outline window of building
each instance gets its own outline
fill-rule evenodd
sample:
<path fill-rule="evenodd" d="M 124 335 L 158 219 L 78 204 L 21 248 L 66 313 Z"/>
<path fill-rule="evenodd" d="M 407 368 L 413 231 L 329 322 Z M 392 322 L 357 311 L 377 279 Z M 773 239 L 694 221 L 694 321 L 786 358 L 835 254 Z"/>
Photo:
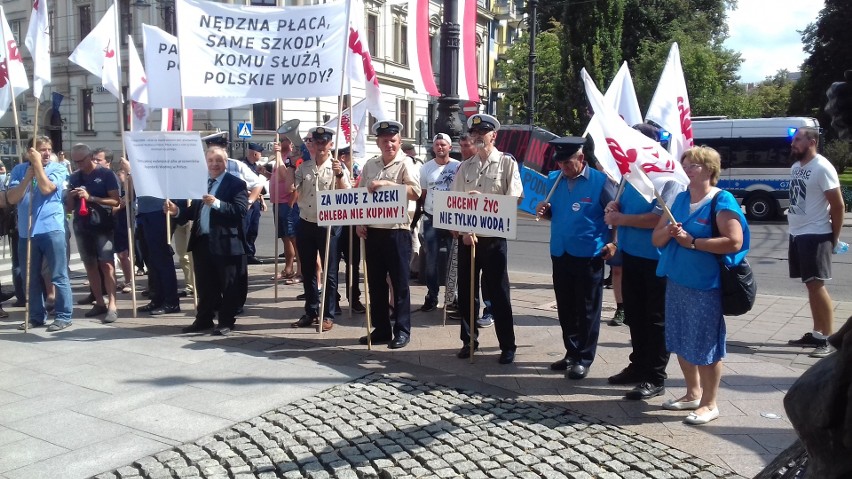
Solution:
<path fill-rule="evenodd" d="M 10 28 L 12 32 L 14 40 L 20 47 L 22 44 L 21 40 L 22 36 L 22 20 L 14 20 L 9 22 Z"/>
<path fill-rule="evenodd" d="M 79 5 L 78 8 L 78 16 L 79 34 L 78 41 L 82 41 L 92 30 L 92 18 L 91 5 Z"/>
<path fill-rule="evenodd" d="M 373 57 L 378 57 L 378 15 L 369 12 L 366 16 L 366 35 L 369 49 Z"/>
<path fill-rule="evenodd" d="M 94 132 L 94 119 L 93 96 L 93 89 L 81 89 L 80 91 L 81 103 L 80 101 L 81 109 L 81 116 L 80 127 L 82 132 Z"/>
<path fill-rule="evenodd" d="M 476 39 L 476 52 L 477 74 L 478 84 L 484 84 L 487 78 L 486 70 L 487 64 L 485 60 L 486 58 L 483 47 L 483 39 L 481 35 L 477 34 Z"/>
<path fill-rule="evenodd" d="M 396 38 L 394 44 L 394 61 L 402 65 L 408 65 L 407 30 L 407 26 L 400 21 L 395 23 L 394 30 Z"/>
<path fill-rule="evenodd" d="M 275 108 L 276 102 L 267 102 L 254 104 L 252 108 L 253 114 L 253 128 L 256 130 L 277 130 L 278 125 L 275 125 Z"/>
<path fill-rule="evenodd" d="M 256 6 L 276 6 L 277 4 L 276 0 L 251 0 L 251 5 Z"/>
<path fill-rule="evenodd" d="M 399 99 L 397 101 L 397 119 L 403 126 L 403 131 L 401 136 L 409 138 L 413 136 L 413 100 Z"/>

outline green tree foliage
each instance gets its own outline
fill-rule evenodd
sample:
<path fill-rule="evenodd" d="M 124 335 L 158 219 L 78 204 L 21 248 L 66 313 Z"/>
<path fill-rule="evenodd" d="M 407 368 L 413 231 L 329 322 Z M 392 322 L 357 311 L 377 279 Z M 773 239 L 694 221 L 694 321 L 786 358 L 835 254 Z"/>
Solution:
<path fill-rule="evenodd" d="M 825 0 L 825 6 L 819 14 L 815 23 L 809 25 L 802 33 L 802 40 L 809 55 L 802 66 L 802 77 L 793 89 L 789 113 L 795 115 L 817 116 L 821 125 L 830 126 L 830 119 L 823 109 L 827 101 L 825 93 L 831 83 L 842 80 L 844 71 L 852 67 L 852 5 L 849 0 Z M 828 132 L 834 132 L 829 127 Z"/>
<path fill-rule="evenodd" d="M 567 131 L 567 123 L 564 113 L 567 109 L 567 102 L 559 80 L 562 71 L 560 47 L 562 26 L 555 22 L 546 30 L 536 35 L 536 124 L 561 135 Z M 498 114 L 503 118 L 514 123 L 526 124 L 528 120 L 528 84 L 529 36 L 524 35 L 509 47 L 508 51 L 498 59 L 495 73 L 499 84 L 505 88 L 504 98 L 501 104 L 502 109 Z"/>
<path fill-rule="evenodd" d="M 852 144 L 849 142 L 837 139 L 835 139 L 828 142 L 825 147 L 825 156 L 835 167 L 838 174 L 843 174 L 847 166 L 852 165 Z"/>
<path fill-rule="evenodd" d="M 568 131 L 578 135 L 588 121 L 586 97 L 580 74 L 584 67 L 594 79 L 604 85 L 608 85 L 620 66 L 622 59 L 621 47 L 625 0 L 602 0 L 596 2 L 574 1 L 564 1 L 562 41 L 562 72 L 563 90 L 568 102 L 567 121 Z"/>

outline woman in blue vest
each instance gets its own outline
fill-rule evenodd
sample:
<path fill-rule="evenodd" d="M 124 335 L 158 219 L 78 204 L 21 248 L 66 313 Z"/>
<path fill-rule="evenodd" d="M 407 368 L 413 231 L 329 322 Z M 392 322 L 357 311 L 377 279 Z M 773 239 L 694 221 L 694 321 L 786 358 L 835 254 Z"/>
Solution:
<path fill-rule="evenodd" d="M 737 202 L 731 194 L 715 187 L 720 175 L 721 163 L 719 154 L 710 147 L 695 147 L 683 153 L 681 160 L 690 182 L 687 190 L 677 196 L 670 211 L 678 223 L 672 225 L 664 215 L 654 231 L 652 239 L 654 245 L 663 249 L 656 274 L 667 277 L 665 323 L 666 349 L 676 354 L 687 385 L 686 394 L 678 399 L 665 401 L 663 408 L 671 410 L 692 410 L 683 422 L 694 425 L 705 424 L 719 417 L 717 397 L 722 371 L 721 360 L 725 355 L 726 328 L 722 312 L 718 255 L 729 265 L 735 265 L 742 261 L 748 251 L 750 240 L 748 225 Z M 715 221 L 720 235 L 713 237 L 711 221 Z M 711 218 L 712 201 L 715 217 Z"/>

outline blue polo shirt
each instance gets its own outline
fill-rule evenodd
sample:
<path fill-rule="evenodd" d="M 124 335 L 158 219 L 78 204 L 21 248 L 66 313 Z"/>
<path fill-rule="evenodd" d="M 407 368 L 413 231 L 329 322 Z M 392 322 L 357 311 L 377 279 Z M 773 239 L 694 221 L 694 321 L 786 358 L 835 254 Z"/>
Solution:
<path fill-rule="evenodd" d="M 614 187 L 603 173 L 585 166 L 580 175 L 573 179 L 562 179 L 551 198 L 551 229 L 550 254 L 557 257 L 566 254 L 577 257 L 594 257 L 600 255 L 603 246 L 609 241 L 610 232 L 604 221 L 604 207 L 613 197 Z M 548 176 L 547 189 L 549 190 L 563 172 L 555 171 Z"/>
<path fill-rule="evenodd" d="M 69 172 L 65 166 L 55 162 L 49 162 L 44 168 L 48 178 L 56 187 L 54 191 L 48 195 L 43 195 L 38 187 L 30 187 L 17 205 L 19 237 L 28 238 L 28 217 L 30 201 L 30 189 L 33 191 L 33 204 L 32 208 L 33 222 L 33 235 L 48 233 L 58 231 L 65 231 L 63 196 L 65 182 Z M 9 189 L 19 185 L 26 175 L 27 171 L 31 166 L 29 162 L 25 162 L 14 167 L 10 175 Z"/>
<path fill-rule="evenodd" d="M 662 250 L 657 269 L 657 275 L 666 277 L 679 284 L 693 289 L 708 290 L 720 288 L 720 275 L 718 261 L 713 253 L 682 247 L 672 238 Z M 710 200 L 690 215 L 690 191 L 685 191 L 677 196 L 671 208 L 672 215 L 681 223 L 684 230 L 695 238 L 712 238 L 711 222 L 710 213 Z M 745 257 L 750 247 L 750 233 L 748 225 L 739 205 L 731 193 L 721 190 L 718 196 L 715 212 L 717 214 L 723 210 L 728 210 L 736 213 L 743 230 L 743 243 L 741 249 L 735 253 L 723 255 L 724 263 L 729 266 L 738 265 Z"/>

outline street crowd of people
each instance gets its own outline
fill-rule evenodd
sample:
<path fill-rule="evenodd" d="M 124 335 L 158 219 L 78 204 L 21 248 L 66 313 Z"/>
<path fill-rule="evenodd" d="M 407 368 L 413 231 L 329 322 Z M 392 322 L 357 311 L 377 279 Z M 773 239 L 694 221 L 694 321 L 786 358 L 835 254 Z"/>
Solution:
<path fill-rule="evenodd" d="M 19 329 L 45 327 L 51 333 L 72 326 L 72 300 L 68 264 L 70 235 L 73 230 L 91 291 L 77 303 L 92 308 L 83 314 L 109 323 L 118 320 L 117 295 L 130 292 L 129 279 L 135 272 L 128 253 L 134 248 L 138 276 L 147 269 L 147 302 L 137 312 L 158 315 L 180 312 L 179 296 L 197 295 L 195 318 L 182 332 L 227 335 L 235 329 L 248 294 L 248 264 L 261 264 L 255 244 L 267 193 L 283 247 L 283 268 L 272 280 L 303 286 L 304 314 L 290 326 L 330 331 L 340 310 L 339 264 L 345 262 L 345 297 L 354 313 L 364 313 L 359 276 L 366 273 L 372 329 L 359 343 L 386 344 L 392 349 L 406 348 L 412 338 L 410 271 L 422 267 L 427 293 L 418 310 L 428 312 L 438 308 L 442 269 L 456 255 L 456 276 L 443 304 L 450 316 L 460 320 L 458 358 L 467 359 L 477 351 L 480 329 L 493 326 L 500 347 L 499 364 L 513 364 L 517 350 L 508 269 L 507 239 L 456 232 L 434 227 L 434 193 L 438 191 L 509 196 L 520 200 L 524 192 L 517 160 L 494 147 L 501 123 L 491 115 L 477 114 L 468 119 L 468 133 L 459 140 L 463 162 L 450 157 L 454 140 L 441 132 L 432 140 L 432 158 L 424 164 L 404 149 L 402 123 L 379 120 L 372 128 L 380 154 L 357 167 L 347 146 L 334 152 L 334 130 L 312 127 L 305 138 L 283 134 L 268 163 L 261 162 L 263 147 L 252 143 L 244 161 L 229 158 L 224 134 L 206 138 L 207 194 L 198 199 L 133 198 L 131 162 L 80 143 L 70 150 L 71 163 L 54 154 L 48 138 L 37 138 L 22 163 L 13 168 L 0 198 L 0 207 L 16 213 L 13 254 L 16 307 L 29 300 L 29 316 Z M 586 378 L 595 360 L 601 320 L 605 262 L 619 267 L 624 323 L 629 327 L 632 349 L 626 368 L 607 379 L 611 384 L 634 385 L 624 396 L 630 400 L 646 400 L 664 394 L 670 353 L 675 355 L 686 380 L 686 395 L 663 403 L 665 409 L 689 411 L 686 424 L 704 424 L 719 417 L 718 398 L 726 336 L 721 304 L 719 262 L 733 266 L 744 260 L 750 246 L 749 226 L 734 196 L 716 187 L 722 162 L 715 149 L 700 146 L 686 150 L 680 159 L 690 184 L 667 182 L 656 201 L 648 202 L 628 181 L 618 185 L 586 159 L 584 137 L 553 139 L 557 169 L 546 178 L 550 197 L 537 205 L 537 215 L 551 220 L 550 252 L 554 292 L 566 355 L 549 366 L 575 380 Z M 825 339 L 832 331 L 831 300 L 824 284 L 831 276 L 831 250 L 838 242 L 844 206 L 835 171 L 817 151 L 818 132 L 802 127 L 793 139 L 790 223 L 790 276 L 807 284 L 815 328 L 789 344 L 814 347 L 814 355 L 821 358 L 833 352 Z M 405 222 L 327 228 L 318 224 L 317 198 L 322 191 L 363 187 L 370 191 L 403 184 L 410 207 Z M 184 273 L 185 289 L 178 288 L 174 254 Z M 646 124 L 635 127 L 652 138 L 660 136 Z M 135 244 L 130 244 L 127 217 L 135 229 Z M 125 282 L 117 282 L 116 257 Z M 365 255 L 366 272 L 360 270 L 361 254 Z M 418 260 L 420 237 L 425 261 Z M 362 253 L 356 239 L 365 239 Z M 167 220 L 174 238 L 167 235 Z"/>

